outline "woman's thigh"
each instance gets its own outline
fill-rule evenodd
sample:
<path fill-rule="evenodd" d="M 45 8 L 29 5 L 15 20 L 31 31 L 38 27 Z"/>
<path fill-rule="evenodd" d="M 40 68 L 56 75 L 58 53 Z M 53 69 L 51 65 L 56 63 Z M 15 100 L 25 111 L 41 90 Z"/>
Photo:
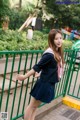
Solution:
<path fill-rule="evenodd" d="M 37 100 L 33 97 L 32 97 L 30 102 L 30 106 L 36 108 L 41 104 L 41 101 Z"/>

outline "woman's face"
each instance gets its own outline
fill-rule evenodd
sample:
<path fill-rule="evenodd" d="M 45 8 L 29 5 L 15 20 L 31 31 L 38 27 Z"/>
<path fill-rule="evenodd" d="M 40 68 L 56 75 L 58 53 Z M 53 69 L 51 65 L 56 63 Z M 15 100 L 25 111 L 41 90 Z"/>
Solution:
<path fill-rule="evenodd" d="M 58 32 L 55 36 L 54 43 L 57 48 L 61 47 L 62 45 L 62 40 L 63 42 L 62 35 L 59 33 Z"/>

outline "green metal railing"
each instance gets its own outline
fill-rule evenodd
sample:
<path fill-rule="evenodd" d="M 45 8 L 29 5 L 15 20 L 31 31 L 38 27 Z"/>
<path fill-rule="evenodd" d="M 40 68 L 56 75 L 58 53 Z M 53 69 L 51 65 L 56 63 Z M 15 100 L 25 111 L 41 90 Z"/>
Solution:
<path fill-rule="evenodd" d="M 34 78 L 34 76 L 30 77 L 24 81 L 22 82 L 21 82 L 17 80 L 16 82 L 15 79 L 16 74 L 22 72 L 22 74 L 25 74 L 25 72 L 31 69 L 34 64 L 38 62 L 42 55 L 43 51 L 39 50 L 35 50 L 33 51 L 18 51 L 0 52 L 0 55 L 1 57 L 4 56 L 3 58 L 0 58 L 0 81 L 2 81 L 2 85 L 0 89 L 0 111 L 7 111 L 9 115 L 9 120 L 15 120 L 23 116 L 25 107 L 26 106 L 29 104 L 31 97 L 29 94 L 29 93 L 31 90 L 37 79 Z M 55 99 L 56 99 L 61 96 L 69 95 L 78 99 L 80 99 L 80 84 L 79 79 L 80 77 L 78 77 L 80 70 L 80 63 L 76 65 L 76 61 L 77 53 L 79 50 L 76 51 L 68 50 L 64 52 L 65 63 L 64 72 L 64 73 L 63 77 L 60 82 L 56 84 L 56 86 L 55 91 L 56 91 L 55 95 Z M 41 106 L 45 104 L 43 102 L 43 104 Z M 74 78 L 75 75 L 75 80 Z M 7 89 L 6 87 L 7 85 Z"/>
<path fill-rule="evenodd" d="M 71 59 L 70 67 L 68 73 L 67 79 L 68 81 L 66 83 L 66 88 L 65 86 L 66 91 L 65 94 L 68 93 L 66 94 L 75 98 L 80 99 L 80 50 L 75 50 L 74 52 L 73 50 L 72 59 L 71 56 L 69 56 Z M 78 55 L 79 52 L 79 57 Z"/>

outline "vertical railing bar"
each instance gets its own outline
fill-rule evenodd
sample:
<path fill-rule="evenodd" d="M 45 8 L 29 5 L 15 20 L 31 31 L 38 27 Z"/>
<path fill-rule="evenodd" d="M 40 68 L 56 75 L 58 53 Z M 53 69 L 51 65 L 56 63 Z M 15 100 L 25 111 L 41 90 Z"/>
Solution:
<path fill-rule="evenodd" d="M 30 68 L 30 70 L 32 66 L 33 54 L 34 54 L 33 52 L 31 58 Z"/>
<path fill-rule="evenodd" d="M 32 66 L 33 56 L 34 53 L 32 53 L 31 61 L 30 66 L 30 70 Z M 29 100 L 28 103 L 29 105 Z"/>
<path fill-rule="evenodd" d="M 59 83 L 57 83 L 55 88 L 55 92 L 56 90 L 55 96 L 58 96 L 58 89 Z"/>
<path fill-rule="evenodd" d="M 13 102 L 11 112 L 10 120 L 12 119 L 13 112 L 15 100 L 17 87 L 18 81 L 17 79 L 14 91 Z M 20 54 L 20 57 L 18 69 L 18 74 L 20 70 L 21 60 L 22 58 L 22 54 Z"/>
<path fill-rule="evenodd" d="M 10 80 L 8 91 L 8 95 L 7 98 L 5 111 L 7 111 L 7 109 L 9 101 L 9 97 L 11 84 L 13 72 L 15 59 L 15 54 L 14 54 L 12 63 L 12 67 L 11 71 Z"/>
<path fill-rule="evenodd" d="M 26 88 L 24 98 L 23 106 L 22 111 L 23 114 L 24 110 L 26 99 L 28 89 L 29 79 L 29 77 L 27 81 Z"/>
<path fill-rule="evenodd" d="M 27 63 L 28 59 L 28 54 L 26 54 L 26 58 L 24 68 L 24 73 L 22 74 L 25 74 L 26 70 Z"/>
<path fill-rule="evenodd" d="M 73 64 L 72 66 L 72 70 L 70 72 L 69 80 L 69 84 L 66 86 L 68 87 L 67 94 L 69 94 L 71 81 L 72 81 L 73 73 Z"/>
<path fill-rule="evenodd" d="M 25 72 L 27 64 L 28 58 L 28 53 L 26 56 L 26 60 L 25 64 L 24 75 L 25 73 Z M 23 107 L 22 110 L 22 114 L 24 112 L 25 100 L 26 102 L 26 97 L 24 97 Z M 27 87 L 28 87 L 28 86 L 27 85 Z"/>
<path fill-rule="evenodd" d="M 64 87 L 66 82 L 66 78 L 67 74 L 66 71 L 68 64 L 66 63 L 64 67 L 64 72 L 62 80 L 62 84 L 63 82 L 64 84 L 63 83 L 61 87 L 63 90 L 62 93 L 63 91 L 62 95 L 64 92 Z M 67 59 L 68 61 L 68 53 L 70 52 L 66 52 L 67 55 L 64 56 L 66 61 Z"/>
<path fill-rule="evenodd" d="M 76 78 L 73 89 L 72 96 L 74 93 L 77 81 L 78 76 L 78 72 L 77 70 Z"/>
<path fill-rule="evenodd" d="M 22 93 L 23 87 L 24 82 L 23 81 L 21 87 L 20 92 L 18 105 L 17 114 L 16 115 L 18 116 L 20 105 Z"/>
<path fill-rule="evenodd" d="M 12 118 L 14 107 L 15 99 L 17 87 L 18 81 L 16 81 L 16 83 L 14 91 L 13 102 L 11 111 L 10 120 L 12 120 Z"/>
<path fill-rule="evenodd" d="M 80 91 L 80 84 L 79 87 L 77 94 L 77 99 Z"/>
<path fill-rule="evenodd" d="M 64 80 L 65 78 L 64 83 L 63 91 L 65 87 L 68 74 L 68 72 L 66 73 L 67 68 L 69 71 L 70 64 L 68 64 L 68 60 L 71 61 L 71 56 L 70 58 L 68 57 L 70 52 L 70 51 L 67 51 L 66 62 L 67 60 L 65 68 Z M 71 51 L 71 52 L 72 52 L 73 51 Z M 64 93 L 63 94 L 64 96 Z"/>
<path fill-rule="evenodd" d="M 68 50 L 66 54 L 67 54 L 65 57 L 66 61 L 67 61 L 65 65 L 64 74 L 63 78 L 64 76 L 64 82 L 63 91 L 63 95 L 64 93 L 64 88 L 66 83 L 67 75 L 68 77 L 68 72 L 65 71 L 68 69 L 69 69 L 68 58 L 69 52 Z M 70 57 L 70 59 L 71 59 L 71 58 Z"/>
<path fill-rule="evenodd" d="M 33 76 L 31 88 L 31 91 L 33 86 L 34 80 L 34 74 Z M 36 65 L 38 58 L 38 54 L 37 52 L 35 63 Z M 31 95 L 29 98 L 29 102 L 30 104 Z"/>
<path fill-rule="evenodd" d="M 1 108 L 3 96 L 4 88 L 6 75 L 7 68 L 8 62 L 8 54 L 6 54 L 6 61 L 5 66 L 4 75 L 3 82 L 1 95 L 0 100 L 0 110 L 1 112 Z"/>
<path fill-rule="evenodd" d="M 57 95 L 59 95 L 59 94 L 60 82 L 58 84 L 58 91 Z"/>
<path fill-rule="evenodd" d="M 63 92 L 64 80 L 63 78 L 65 77 L 63 75 L 62 81 L 61 79 L 61 84 L 60 93 L 64 94 L 63 93 Z"/>

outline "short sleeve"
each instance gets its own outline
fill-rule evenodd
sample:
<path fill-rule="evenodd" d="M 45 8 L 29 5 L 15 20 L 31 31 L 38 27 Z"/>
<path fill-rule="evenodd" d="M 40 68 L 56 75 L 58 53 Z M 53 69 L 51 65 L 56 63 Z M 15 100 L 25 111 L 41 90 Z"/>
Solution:
<path fill-rule="evenodd" d="M 35 64 L 33 67 L 33 68 L 36 72 L 40 72 L 41 70 L 42 68 L 43 70 L 43 66 L 44 67 L 53 59 L 53 55 L 51 53 L 47 53 L 45 54 L 44 54 L 38 63 L 39 64 Z"/>

